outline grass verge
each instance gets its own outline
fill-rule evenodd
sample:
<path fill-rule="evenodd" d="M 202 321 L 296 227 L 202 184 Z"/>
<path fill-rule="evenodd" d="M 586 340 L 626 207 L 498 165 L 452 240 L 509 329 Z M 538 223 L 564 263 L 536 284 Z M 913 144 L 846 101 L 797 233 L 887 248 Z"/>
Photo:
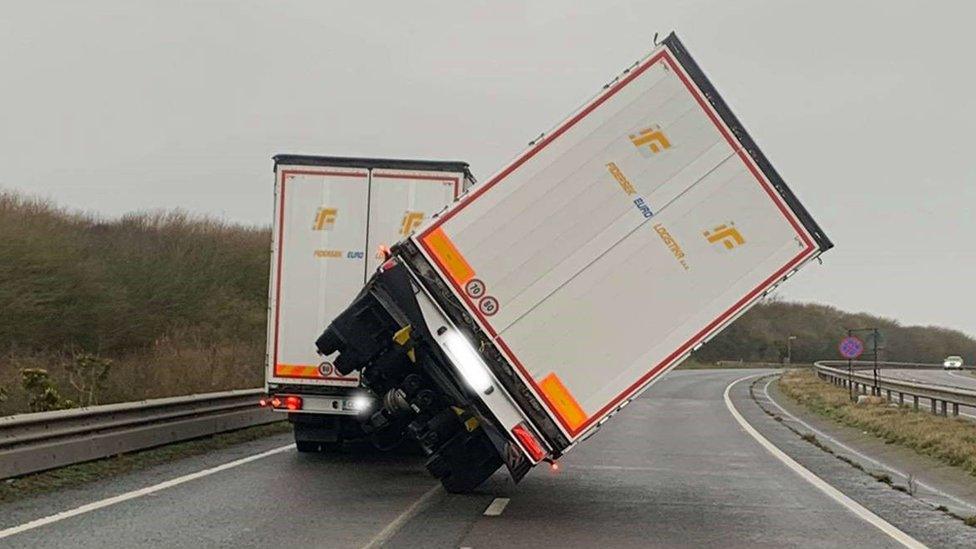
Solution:
<path fill-rule="evenodd" d="M 178 459 L 199 455 L 249 441 L 290 431 L 290 425 L 285 421 L 252 427 L 145 450 L 139 451 L 10 479 L 0 482 L 0 502 L 7 502 L 44 493 L 76 486 L 93 481 L 121 475 Z"/>
<path fill-rule="evenodd" d="M 784 373 L 778 383 L 781 391 L 813 412 L 848 426 L 860 429 L 880 438 L 886 442 L 903 446 L 952 466 L 959 467 L 976 477 L 976 423 L 959 418 L 942 417 L 910 408 L 879 404 L 851 404 L 847 390 L 833 386 L 821 380 L 810 370 L 792 370 Z"/>

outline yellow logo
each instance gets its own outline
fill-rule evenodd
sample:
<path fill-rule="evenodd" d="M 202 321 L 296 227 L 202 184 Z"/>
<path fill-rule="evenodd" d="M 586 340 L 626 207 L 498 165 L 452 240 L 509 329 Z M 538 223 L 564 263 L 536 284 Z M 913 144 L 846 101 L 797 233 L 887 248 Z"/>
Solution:
<path fill-rule="evenodd" d="M 681 247 L 667 229 L 661 224 L 659 223 L 654 225 L 654 229 L 678 262 L 685 270 L 689 270 L 690 268 L 685 258 L 686 256 Z"/>
<path fill-rule="evenodd" d="M 421 224 L 424 218 L 424 213 L 417 211 L 406 211 L 402 219 L 401 224 L 400 234 L 404 236 L 408 235 Z"/>
<path fill-rule="evenodd" d="M 319 231 L 332 229 L 335 223 L 337 215 L 337 208 L 323 207 L 318 208 L 313 226 L 313 230 Z"/>
<path fill-rule="evenodd" d="M 745 243 L 745 240 L 740 233 L 734 226 L 734 223 L 729 222 L 728 225 L 724 224 L 715 227 L 710 231 L 706 231 L 703 233 L 709 243 L 717 243 L 721 242 L 726 248 L 730 250 Z"/>
<path fill-rule="evenodd" d="M 671 143 L 659 126 L 655 125 L 641 130 L 635 134 L 631 134 L 629 137 L 634 146 L 638 148 L 642 155 L 648 156 L 648 150 L 653 154 L 659 153 L 664 149 L 671 148 Z"/>
<path fill-rule="evenodd" d="M 632 184 L 621 171 L 615 163 L 611 162 L 606 165 L 611 175 L 613 176 L 625 193 L 629 195 L 636 194 L 636 191 Z"/>

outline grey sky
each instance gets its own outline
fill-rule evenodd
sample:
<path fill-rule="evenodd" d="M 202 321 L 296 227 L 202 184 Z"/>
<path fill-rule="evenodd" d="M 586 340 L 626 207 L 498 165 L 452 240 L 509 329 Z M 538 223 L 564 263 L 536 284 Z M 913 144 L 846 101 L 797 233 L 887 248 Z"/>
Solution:
<path fill-rule="evenodd" d="M 972 159 L 976 121 L 971 25 L 976 12 L 973 2 L 633 1 L 586 2 L 327 2 L 6 2 L 0 13 L 0 186 L 39 194 L 69 206 L 113 216 L 131 210 L 179 207 L 242 222 L 269 224 L 271 205 L 271 155 L 278 152 L 467 159 L 482 180 L 651 48 L 653 33 L 675 29 L 787 181 L 837 245 L 821 266 L 811 267 L 789 283 L 782 296 L 882 314 L 908 323 L 939 324 L 976 334 L 976 245 L 976 166 Z"/>

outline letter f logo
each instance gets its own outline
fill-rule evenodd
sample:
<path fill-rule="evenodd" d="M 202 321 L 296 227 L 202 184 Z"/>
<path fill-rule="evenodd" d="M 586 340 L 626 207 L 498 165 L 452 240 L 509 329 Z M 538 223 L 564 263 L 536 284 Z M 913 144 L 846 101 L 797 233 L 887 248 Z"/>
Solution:
<path fill-rule="evenodd" d="M 706 231 L 703 233 L 709 243 L 715 244 L 721 242 L 726 249 L 730 250 L 745 243 L 745 240 L 730 221 L 728 225 L 724 224 L 717 226 L 711 231 Z"/>
<path fill-rule="evenodd" d="M 402 219 L 400 234 L 404 236 L 408 235 L 421 224 L 424 218 L 424 213 L 417 211 L 406 211 Z"/>
<path fill-rule="evenodd" d="M 337 215 L 337 208 L 323 207 L 318 208 L 313 226 L 313 230 L 319 231 L 332 229 L 335 223 Z"/>
<path fill-rule="evenodd" d="M 671 143 L 663 132 L 660 127 L 655 125 L 641 130 L 638 133 L 629 135 L 630 140 L 643 156 L 650 156 L 650 154 L 656 154 L 671 147 Z"/>

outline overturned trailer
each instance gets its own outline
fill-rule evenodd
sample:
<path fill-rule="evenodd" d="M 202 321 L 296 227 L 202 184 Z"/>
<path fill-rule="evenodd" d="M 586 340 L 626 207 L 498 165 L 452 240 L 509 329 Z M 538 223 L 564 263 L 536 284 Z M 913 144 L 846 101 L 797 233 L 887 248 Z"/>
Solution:
<path fill-rule="evenodd" d="M 457 202 L 396 245 L 353 303 L 328 326 L 315 345 L 341 376 L 359 372 L 363 386 L 373 392 L 379 404 L 361 417 L 365 430 L 384 446 L 406 437 L 418 441 L 428 455 L 427 467 L 451 492 L 474 489 L 504 463 L 517 482 L 534 465 L 563 456 L 653 383 L 777 286 L 832 245 L 750 137 L 674 34 L 482 185 L 462 195 Z"/>

